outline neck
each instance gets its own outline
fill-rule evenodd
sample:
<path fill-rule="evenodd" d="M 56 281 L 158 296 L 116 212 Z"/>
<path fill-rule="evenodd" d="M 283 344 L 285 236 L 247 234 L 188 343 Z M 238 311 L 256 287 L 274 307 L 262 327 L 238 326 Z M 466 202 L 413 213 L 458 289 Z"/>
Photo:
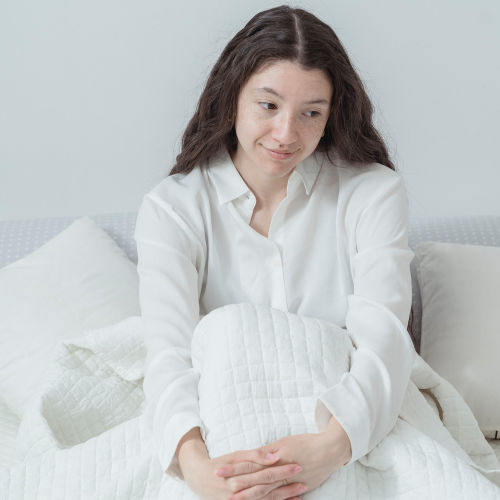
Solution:
<path fill-rule="evenodd" d="M 279 204 L 285 197 L 287 193 L 288 180 L 295 167 L 281 177 L 272 177 L 264 173 L 241 159 L 236 152 L 231 157 L 235 167 L 246 184 L 256 197 L 257 205 L 261 208 L 272 208 Z"/>

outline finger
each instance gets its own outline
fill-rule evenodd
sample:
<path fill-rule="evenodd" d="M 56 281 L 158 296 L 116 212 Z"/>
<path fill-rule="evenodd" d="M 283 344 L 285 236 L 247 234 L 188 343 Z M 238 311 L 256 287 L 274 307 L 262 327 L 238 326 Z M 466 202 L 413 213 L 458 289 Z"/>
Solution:
<path fill-rule="evenodd" d="M 261 448 L 250 450 L 240 450 L 232 453 L 227 456 L 227 463 L 232 464 L 247 461 L 258 463 L 262 465 L 268 465 L 275 462 L 280 458 L 278 454 L 273 451 L 266 450 Z"/>
<path fill-rule="evenodd" d="M 294 477 L 302 471 L 302 468 L 296 464 L 288 464 L 283 466 L 268 467 L 261 471 L 255 473 L 243 475 L 239 475 L 227 478 L 227 486 L 230 488 L 231 492 L 238 492 L 242 490 L 246 490 L 259 485 L 270 485 L 270 488 L 264 488 L 261 492 L 265 494 L 269 491 L 280 486 L 287 485 L 294 481 Z"/>
<path fill-rule="evenodd" d="M 236 464 L 229 464 L 219 468 L 216 471 L 216 475 L 220 477 L 227 478 L 233 477 L 238 475 L 249 474 L 256 472 L 265 468 L 265 466 L 257 464 L 253 462 L 241 462 Z"/>
<path fill-rule="evenodd" d="M 280 486 L 289 484 L 294 481 L 293 477 L 302 472 L 302 467 L 297 464 L 286 464 L 288 465 L 270 467 L 248 476 L 243 476 L 243 480 L 251 481 L 255 484 L 275 484 L 275 486 Z"/>
<path fill-rule="evenodd" d="M 289 485 L 283 486 L 275 489 L 273 493 L 276 495 L 275 498 L 283 499 L 298 500 L 303 500 L 298 495 L 303 493 L 307 491 L 306 485 L 302 483 L 294 483 Z M 275 497 L 266 496 L 265 499 L 273 498 Z"/>
<path fill-rule="evenodd" d="M 251 474 L 265 469 L 275 471 L 278 479 L 284 478 L 294 474 L 292 471 L 295 467 L 300 467 L 300 465 L 292 463 L 293 464 L 275 465 L 264 466 L 251 462 L 241 462 L 241 463 L 230 465 L 226 465 L 216 470 L 215 472 L 218 477 L 222 477 L 227 479 L 232 477 Z M 272 482 L 271 480 L 266 482 Z"/>
<path fill-rule="evenodd" d="M 279 485 L 258 485 L 232 494 L 228 500 L 246 500 L 258 498 L 265 500 L 280 500 L 284 499 L 297 498 L 298 495 L 304 492 L 306 487 L 303 483 L 293 483 L 285 486 Z"/>
<path fill-rule="evenodd" d="M 268 454 L 262 456 L 263 454 L 257 450 L 244 450 L 233 453 L 228 457 L 226 465 L 218 468 L 215 472 L 218 477 L 229 477 L 240 474 L 246 474 L 260 470 L 272 464 L 277 462 L 280 458 L 277 454 Z"/>

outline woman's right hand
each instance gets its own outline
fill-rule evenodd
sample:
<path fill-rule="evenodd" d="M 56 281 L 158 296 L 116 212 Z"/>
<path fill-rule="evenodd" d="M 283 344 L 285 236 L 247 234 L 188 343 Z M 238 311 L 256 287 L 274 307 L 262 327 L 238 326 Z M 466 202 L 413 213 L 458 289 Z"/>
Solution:
<path fill-rule="evenodd" d="M 188 464 L 183 463 L 183 471 L 184 479 L 189 488 L 203 500 L 230 500 L 234 495 L 239 492 L 238 498 L 248 500 L 274 500 L 289 499 L 298 500 L 298 495 L 305 492 L 301 487 L 304 483 L 296 483 L 293 479 L 300 471 L 294 472 L 294 468 L 299 464 L 272 465 L 280 460 L 278 456 L 268 459 L 258 450 L 241 450 L 211 459 L 207 457 L 200 458 Z M 230 477 L 226 479 L 215 473 L 226 465 L 239 463 L 239 469 L 246 471 L 239 475 Z"/>

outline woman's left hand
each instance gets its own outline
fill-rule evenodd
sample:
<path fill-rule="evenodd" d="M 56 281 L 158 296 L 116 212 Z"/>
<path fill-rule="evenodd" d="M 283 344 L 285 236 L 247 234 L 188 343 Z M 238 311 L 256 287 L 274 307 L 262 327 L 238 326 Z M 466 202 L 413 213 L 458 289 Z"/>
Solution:
<path fill-rule="evenodd" d="M 318 433 L 310 433 L 287 436 L 257 449 L 278 455 L 281 459 L 273 464 L 273 466 L 294 463 L 300 464 L 303 470 L 294 476 L 293 481 L 303 483 L 307 486 L 307 491 L 311 491 L 321 485 L 331 474 L 350 461 L 352 455 L 350 441 L 345 431 L 335 418 L 332 416 L 325 431 Z M 248 472 L 240 469 L 238 463 L 224 466 L 225 473 L 223 477 L 227 479 Z M 251 488 L 241 490 L 232 496 L 230 500 L 242 500 L 253 499 Z"/>

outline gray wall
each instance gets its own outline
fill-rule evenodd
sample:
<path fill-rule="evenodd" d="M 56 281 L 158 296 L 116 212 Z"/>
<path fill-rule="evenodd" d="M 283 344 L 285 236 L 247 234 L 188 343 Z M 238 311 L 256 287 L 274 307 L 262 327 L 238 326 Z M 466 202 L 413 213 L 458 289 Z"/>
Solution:
<path fill-rule="evenodd" d="M 144 193 L 161 180 L 171 168 L 180 144 L 180 139 L 210 69 L 227 41 L 257 12 L 284 2 L 217 0 L 190 0 L 173 4 L 165 0 L 92 0 L 73 2 L 60 0 L 0 0 L 0 220 L 50 216 L 93 214 L 136 210 Z M 465 1 L 449 0 L 388 0 L 370 1 L 306 0 L 292 4 L 312 11 L 335 29 L 365 82 L 376 109 L 376 121 L 407 184 L 412 215 L 500 214 L 498 144 L 500 107 L 500 3 L 494 0 Z"/>

